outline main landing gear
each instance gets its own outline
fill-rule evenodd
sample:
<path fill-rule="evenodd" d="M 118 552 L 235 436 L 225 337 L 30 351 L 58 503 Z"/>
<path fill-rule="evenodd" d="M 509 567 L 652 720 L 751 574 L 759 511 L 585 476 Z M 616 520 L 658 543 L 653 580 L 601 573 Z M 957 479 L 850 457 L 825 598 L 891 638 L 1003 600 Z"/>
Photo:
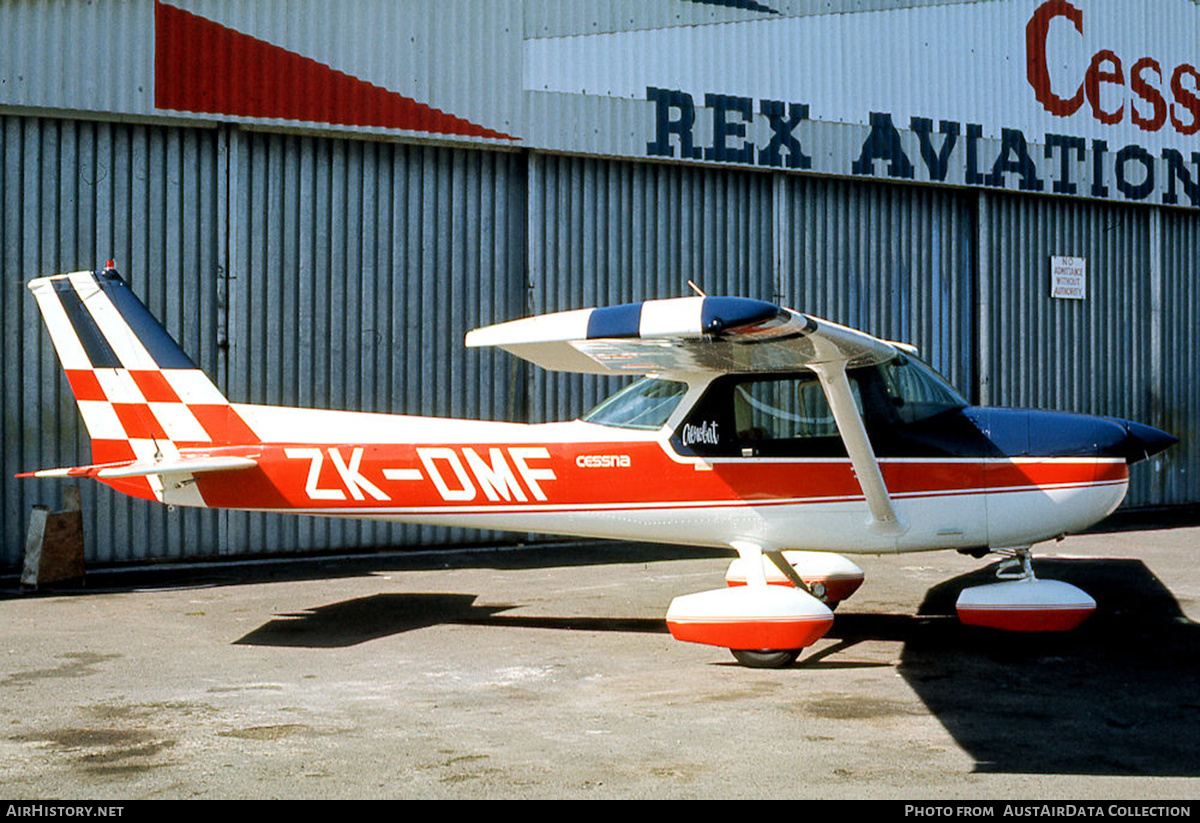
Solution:
<path fill-rule="evenodd" d="M 798 649 L 790 650 L 749 650 L 731 649 L 732 655 L 742 665 L 748 668 L 767 668 L 771 669 L 786 668 L 795 662 L 802 650 Z"/>
<path fill-rule="evenodd" d="M 833 624 L 833 611 L 818 595 L 834 604 L 850 595 L 862 583 L 862 570 L 842 556 L 819 552 L 763 552 L 759 546 L 738 545 L 739 559 L 734 561 L 726 577 L 728 587 L 675 598 L 667 612 L 667 624 L 675 639 L 729 648 L 740 664 L 755 668 L 781 668 L 793 664 L 801 651 L 823 637 Z"/>

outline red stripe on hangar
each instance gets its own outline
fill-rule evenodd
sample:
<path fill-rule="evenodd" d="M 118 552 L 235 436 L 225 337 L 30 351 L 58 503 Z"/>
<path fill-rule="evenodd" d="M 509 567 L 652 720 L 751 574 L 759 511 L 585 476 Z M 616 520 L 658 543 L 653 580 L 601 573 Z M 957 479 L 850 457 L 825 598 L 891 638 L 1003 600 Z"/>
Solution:
<path fill-rule="evenodd" d="M 317 61 L 250 36 L 160 1 L 155 6 L 155 107 L 162 109 L 251 117 L 274 118 L 365 127 L 377 127 L 507 140 L 519 139 L 479 125 L 349 75 Z"/>

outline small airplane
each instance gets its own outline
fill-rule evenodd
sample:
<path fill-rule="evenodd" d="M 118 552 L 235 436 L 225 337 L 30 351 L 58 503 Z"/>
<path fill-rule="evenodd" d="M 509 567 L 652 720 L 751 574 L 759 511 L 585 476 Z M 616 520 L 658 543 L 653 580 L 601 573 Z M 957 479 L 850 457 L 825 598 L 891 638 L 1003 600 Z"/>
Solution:
<path fill-rule="evenodd" d="M 127 494 L 171 505 L 363 518 L 729 548 L 736 553 L 722 588 L 675 598 L 666 613 L 670 632 L 681 640 L 728 648 L 747 667 L 785 667 L 830 629 L 834 607 L 862 584 L 863 572 L 843 554 L 955 550 L 975 556 L 1002 553 L 996 583 L 964 589 L 956 606 L 963 623 L 1017 631 L 1059 631 L 1077 627 L 1095 608 L 1095 600 L 1073 585 L 1033 575 L 1030 546 L 1084 528 L 1112 513 L 1127 492 L 1128 465 L 1168 448 L 1176 437 L 1127 420 L 1064 413 L 971 406 L 909 347 L 756 299 L 702 295 L 547 314 L 472 330 L 466 346 L 496 346 L 547 369 L 638 377 L 575 422 L 521 424 L 230 403 L 141 303 L 110 262 L 103 270 L 46 276 L 30 283 L 92 442 L 92 465 L 28 472 L 19 477 L 89 477 Z"/>

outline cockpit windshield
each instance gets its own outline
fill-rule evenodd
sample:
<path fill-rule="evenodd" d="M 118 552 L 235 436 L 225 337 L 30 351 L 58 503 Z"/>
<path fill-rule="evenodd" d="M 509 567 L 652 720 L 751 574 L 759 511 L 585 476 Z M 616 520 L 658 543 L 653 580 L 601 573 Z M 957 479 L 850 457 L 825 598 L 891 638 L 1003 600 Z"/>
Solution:
<path fill-rule="evenodd" d="M 665 424 L 688 389 L 685 383 L 645 377 L 627 386 L 602 402 L 582 417 L 584 421 L 603 425 L 644 430 L 657 430 Z"/>
<path fill-rule="evenodd" d="M 962 408 L 968 404 L 946 381 L 924 362 L 912 356 L 901 354 L 878 367 L 884 389 L 902 423 L 911 423 L 926 419 L 950 410 Z"/>

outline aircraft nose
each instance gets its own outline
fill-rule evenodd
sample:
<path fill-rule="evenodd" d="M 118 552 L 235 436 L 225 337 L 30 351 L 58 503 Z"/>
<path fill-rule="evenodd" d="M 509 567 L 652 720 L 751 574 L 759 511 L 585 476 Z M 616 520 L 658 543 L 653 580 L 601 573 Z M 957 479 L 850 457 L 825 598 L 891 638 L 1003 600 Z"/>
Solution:
<path fill-rule="evenodd" d="M 1133 464 L 1163 451 L 1178 442 L 1178 438 L 1168 433 L 1150 426 L 1127 420 L 1120 420 L 1126 430 L 1126 435 L 1122 443 L 1122 452 L 1129 464 Z"/>

